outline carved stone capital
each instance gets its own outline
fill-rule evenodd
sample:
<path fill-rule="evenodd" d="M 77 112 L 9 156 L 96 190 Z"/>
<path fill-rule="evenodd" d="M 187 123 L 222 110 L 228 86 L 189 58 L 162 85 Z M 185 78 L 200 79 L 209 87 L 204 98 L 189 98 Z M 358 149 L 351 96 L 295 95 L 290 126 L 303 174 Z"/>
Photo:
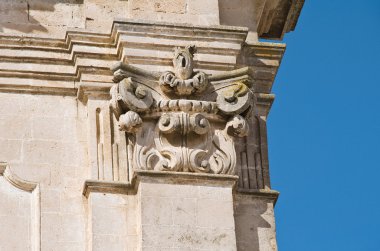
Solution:
<path fill-rule="evenodd" d="M 193 71 L 195 47 L 189 46 L 184 49 L 176 48 L 173 63 L 173 70 L 161 73 L 148 71 L 123 64 L 119 64 L 115 69 L 115 78 L 118 82 L 111 90 L 111 106 L 119 122 L 120 129 L 128 132 L 131 137 L 132 147 L 130 152 L 134 169 L 141 170 L 187 172 L 223 174 L 235 174 L 236 160 L 235 137 L 245 137 L 248 132 L 248 124 L 244 117 L 254 105 L 254 98 L 251 92 L 247 68 L 240 69 L 215 75 L 207 75 L 206 73 Z M 192 99 L 185 98 L 190 95 Z"/>

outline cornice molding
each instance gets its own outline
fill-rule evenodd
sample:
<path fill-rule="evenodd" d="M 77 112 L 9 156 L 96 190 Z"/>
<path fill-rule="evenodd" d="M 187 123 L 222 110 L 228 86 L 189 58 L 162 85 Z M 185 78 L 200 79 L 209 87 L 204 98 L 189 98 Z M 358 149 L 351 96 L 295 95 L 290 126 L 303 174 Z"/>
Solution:
<path fill-rule="evenodd" d="M 223 186 L 235 186 L 239 176 L 229 175 L 203 174 L 197 173 L 169 172 L 145 171 L 136 170 L 131 182 L 104 181 L 96 180 L 85 180 L 82 193 L 87 199 L 91 193 L 105 193 L 130 195 L 136 194 L 141 180 L 148 182 L 165 182 L 165 184 L 191 184 L 198 185 L 211 184 Z M 271 201 L 275 205 L 280 194 L 278 191 L 266 189 L 246 189 L 236 188 L 234 191 L 234 196 L 247 196 Z"/>
<path fill-rule="evenodd" d="M 271 201 L 275 206 L 276 204 L 280 194 L 279 192 L 275 190 L 263 189 L 246 189 L 238 188 L 235 193 L 234 196 L 238 196 L 242 197 L 243 196 L 247 196 L 255 198 L 258 198 Z"/>
<path fill-rule="evenodd" d="M 298 21 L 300 14 L 304 4 L 305 0 L 275 0 L 273 1 L 266 1 L 265 5 L 259 24 L 257 32 L 260 38 L 278 40 L 282 40 L 285 34 L 289 32 L 294 30 Z"/>
<path fill-rule="evenodd" d="M 112 83 L 112 72 L 109 68 L 117 62 L 127 62 L 132 65 L 153 69 L 167 69 L 171 66 L 172 47 L 196 44 L 199 52 L 194 60 L 194 67 L 209 73 L 213 73 L 232 70 L 244 66 L 254 67 L 253 77 L 262 88 L 255 88 L 263 92 L 269 91 L 278 68 L 284 51 L 284 46 L 280 44 L 266 43 L 258 43 L 251 45 L 243 44 L 248 33 L 247 28 L 224 26 L 197 26 L 127 20 L 116 20 L 113 24 L 112 31 L 108 34 L 102 34 L 94 33 L 83 30 L 69 30 L 64 39 L 51 39 L 34 36 L 0 35 L 0 92 L 21 92 L 79 96 L 77 92 L 81 85 L 86 82 Z"/>
<path fill-rule="evenodd" d="M 136 170 L 131 182 L 104 181 L 96 180 L 85 180 L 83 188 L 82 194 L 88 198 L 91 193 L 101 193 L 124 194 L 136 194 L 141 181 L 148 182 L 163 182 L 166 184 L 181 184 L 208 185 L 212 184 L 217 185 L 234 187 L 238 179 L 238 176 L 232 175 L 209 174 L 197 173 L 172 172 L 152 171 Z"/>

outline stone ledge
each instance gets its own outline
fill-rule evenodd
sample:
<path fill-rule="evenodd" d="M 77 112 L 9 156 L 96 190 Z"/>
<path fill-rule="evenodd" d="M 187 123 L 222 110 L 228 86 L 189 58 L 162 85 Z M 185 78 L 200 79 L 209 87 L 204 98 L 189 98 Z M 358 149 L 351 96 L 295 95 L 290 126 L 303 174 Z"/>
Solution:
<path fill-rule="evenodd" d="M 109 68 L 116 63 L 126 61 L 136 66 L 142 65 L 147 66 L 151 69 L 163 69 L 171 63 L 172 49 L 176 46 L 182 46 L 190 44 L 196 44 L 199 50 L 198 57 L 195 61 L 195 68 L 205 70 L 209 73 L 221 72 L 245 66 L 254 68 L 253 74 L 258 92 L 270 92 L 271 87 L 285 48 L 280 44 L 259 42 L 251 45 L 243 45 L 247 32 L 246 28 L 227 26 L 216 26 L 209 27 L 163 23 L 156 24 L 130 20 L 123 21 L 115 21 L 112 31 L 108 34 L 98 34 L 87 31 L 68 31 L 65 39 L 46 39 L 36 36 L 13 36 L 5 34 L 0 34 L 0 91 L 7 92 L 41 93 L 73 96 L 83 81 L 93 82 L 112 83 L 112 73 Z M 140 36 L 147 39 L 141 40 Z"/>
<path fill-rule="evenodd" d="M 88 197 L 91 192 L 100 193 L 127 194 L 136 194 L 140 182 L 142 181 L 150 183 L 181 184 L 211 185 L 225 186 L 234 187 L 238 179 L 238 176 L 232 175 L 205 174 L 197 173 L 170 172 L 152 171 L 139 171 L 135 171 L 135 172 L 131 182 L 104 181 L 96 180 L 85 180 L 83 188 L 83 196 Z"/>
<path fill-rule="evenodd" d="M 100 193 L 125 194 L 136 194 L 140 181 L 171 184 L 190 184 L 219 185 L 234 186 L 238 180 L 238 176 L 230 175 L 201 174 L 197 173 L 168 172 L 151 171 L 136 171 L 134 176 L 131 182 L 104 181 L 96 180 L 85 180 L 82 194 L 87 198 L 91 192 Z M 257 198 L 267 199 L 273 201 L 274 206 L 275 205 L 280 194 L 277 190 L 255 189 L 239 189 L 241 188 L 235 190 L 234 196 L 249 196 Z"/>
<path fill-rule="evenodd" d="M 234 26 L 222 25 L 198 25 L 182 23 L 175 23 L 160 21 L 151 21 L 147 20 L 122 18 L 117 18 L 115 19 L 114 20 L 114 25 L 118 23 L 125 24 L 143 25 L 148 26 L 156 27 L 157 26 L 166 27 L 171 29 L 174 28 L 197 29 L 204 30 L 208 32 L 213 31 L 211 30 L 219 31 L 238 32 L 244 34 L 244 38 L 249 30 L 247 27 Z"/>
<path fill-rule="evenodd" d="M 234 186 L 238 179 L 238 176 L 232 175 L 210 174 L 198 173 L 176 172 L 147 171 L 135 171 L 135 175 L 138 182 L 142 180 L 147 181 L 152 181 L 156 182 L 158 181 L 162 183 L 179 184 L 179 183 L 184 184 L 205 184 L 209 185 L 216 184 L 225 184 L 228 186 Z"/>
<path fill-rule="evenodd" d="M 275 99 L 275 95 L 273 94 L 271 94 L 257 93 L 256 98 L 257 101 L 256 106 L 257 106 L 259 115 L 263 115 L 266 116 L 268 115 L 273 103 Z"/>
<path fill-rule="evenodd" d="M 275 205 L 277 201 L 280 194 L 279 192 L 275 190 L 259 189 L 244 189 L 238 188 L 235 193 L 234 196 L 248 196 L 265 199 L 272 200 L 274 205 Z"/>
<path fill-rule="evenodd" d="M 83 188 L 83 192 L 82 192 L 85 197 L 88 197 L 90 193 L 94 192 L 99 193 L 104 193 L 123 194 L 127 194 L 132 193 L 135 189 L 134 190 L 134 185 L 132 183 L 124 182 L 111 181 L 89 180 L 85 180 Z"/>

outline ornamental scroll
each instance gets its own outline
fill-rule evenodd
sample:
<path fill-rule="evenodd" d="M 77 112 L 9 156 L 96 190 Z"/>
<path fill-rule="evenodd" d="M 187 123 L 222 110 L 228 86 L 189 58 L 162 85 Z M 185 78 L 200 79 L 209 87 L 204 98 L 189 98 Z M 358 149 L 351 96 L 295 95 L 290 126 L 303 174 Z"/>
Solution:
<path fill-rule="evenodd" d="M 223 174 L 235 174 L 236 156 L 234 138 L 247 136 L 248 126 L 246 118 L 255 104 L 254 97 L 251 92 L 251 81 L 248 68 L 244 68 L 212 75 L 207 74 L 201 71 L 195 71 L 193 57 L 196 52 L 195 46 L 189 46 L 185 48 L 175 48 L 173 63 L 173 71 L 161 72 L 150 72 L 121 62 L 113 68 L 115 85 L 111 89 L 111 98 L 110 105 L 119 123 L 119 129 L 127 132 L 132 144 L 132 164 L 135 169 L 163 171 L 192 172 Z"/>

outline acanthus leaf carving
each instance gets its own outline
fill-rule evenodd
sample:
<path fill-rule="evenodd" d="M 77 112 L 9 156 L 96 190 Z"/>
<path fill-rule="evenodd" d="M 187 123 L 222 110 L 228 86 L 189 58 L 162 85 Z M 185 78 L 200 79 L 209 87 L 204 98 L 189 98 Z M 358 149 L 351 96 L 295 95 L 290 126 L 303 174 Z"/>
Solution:
<path fill-rule="evenodd" d="M 234 138 L 247 136 L 249 126 L 244 117 L 253 106 L 255 102 L 250 87 L 248 68 L 239 69 L 217 75 L 208 75 L 202 71 L 194 72 L 194 66 L 193 57 L 196 50 L 195 46 L 189 46 L 184 49 L 175 48 L 173 63 L 174 70 L 161 73 L 157 72 L 151 72 L 121 63 L 114 68 L 116 85 L 111 88 L 111 100 L 110 105 L 119 121 L 119 127 L 134 138 L 132 160 L 134 168 L 146 170 L 224 174 L 235 174 L 236 158 Z M 193 99 L 187 99 L 191 94 Z"/>

